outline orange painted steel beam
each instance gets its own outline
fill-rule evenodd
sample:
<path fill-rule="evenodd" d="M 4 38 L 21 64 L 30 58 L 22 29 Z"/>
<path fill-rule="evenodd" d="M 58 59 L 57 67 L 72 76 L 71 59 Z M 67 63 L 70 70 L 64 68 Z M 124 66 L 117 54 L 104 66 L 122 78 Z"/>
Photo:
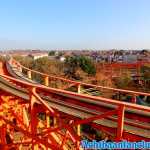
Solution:
<path fill-rule="evenodd" d="M 23 129 L 15 125 L 8 120 L 1 116 L 0 115 L 0 119 L 2 119 L 8 124 L 13 127 L 13 128 L 18 130 L 28 137 L 33 138 L 33 135 L 29 132 L 27 130 L 23 130 Z M 45 145 L 50 148 L 53 148 L 55 150 L 55 149 L 59 149 L 57 144 L 56 146 L 54 143 L 50 144 L 52 143 L 47 143 L 45 140 L 40 138 L 36 136 L 34 136 L 34 139 L 38 142 Z"/>
<path fill-rule="evenodd" d="M 109 102 L 110 104 L 110 101 Z"/>
<path fill-rule="evenodd" d="M 83 94 L 80 94 L 72 92 L 59 89 L 52 88 L 37 84 L 33 84 L 28 82 L 17 79 L 14 78 L 9 76 L 3 75 L 0 74 L 1 77 L 14 81 L 18 83 L 24 84 L 25 86 L 32 87 L 36 87 L 36 89 L 47 91 L 54 93 L 67 94 L 71 96 L 75 96 L 79 98 L 86 98 L 90 100 L 88 101 L 103 101 L 101 102 L 117 105 L 124 105 L 129 108 L 144 110 L 145 111 L 150 112 L 150 108 L 147 106 L 138 105 L 130 103 L 128 103 L 120 101 L 110 99 L 101 97 L 97 97 Z M 133 92 L 133 94 L 139 94 L 143 95 L 145 94 L 146 96 L 150 96 L 150 94 L 148 93 L 142 93 L 142 94 L 139 92 Z M 46 103 L 45 104 L 43 100 L 42 103 L 47 107 L 49 107 Z M 127 90 L 123 90 L 121 91 L 125 91 Z"/>
<path fill-rule="evenodd" d="M 0 77 L 8 80 L 11 82 L 17 84 L 15 85 L 20 85 L 27 89 L 27 91 L 29 91 L 30 100 L 29 105 L 30 110 L 29 112 L 31 116 L 30 124 L 30 128 L 31 128 L 30 132 L 26 130 L 21 127 L 16 126 L 9 120 L 1 116 L 0 117 L 2 119 L 6 122 L 5 123 L 10 125 L 14 128 L 20 131 L 25 135 L 30 137 L 32 140 L 31 145 L 32 143 L 32 148 L 34 148 L 33 144 L 42 144 L 53 149 L 61 149 L 66 143 L 66 139 L 69 139 L 73 141 L 76 145 L 77 149 L 79 148 L 78 141 L 80 140 L 80 136 L 76 133 L 74 132 L 73 127 L 79 125 L 95 121 L 95 120 L 110 117 L 108 116 L 115 115 L 115 113 L 118 117 L 116 121 L 118 124 L 117 136 L 117 140 L 119 140 L 123 139 L 125 135 L 124 126 L 125 120 L 124 122 L 124 117 L 125 109 L 128 108 L 137 110 L 141 110 L 146 112 L 150 112 L 150 108 L 145 106 L 139 106 L 139 105 L 122 102 L 106 98 L 87 95 L 81 94 L 80 92 L 78 93 L 67 91 L 60 89 L 58 89 L 47 87 L 43 85 L 35 84 L 24 81 L 17 79 L 15 79 L 12 77 L 4 75 L 0 75 Z M 37 92 L 39 93 L 43 93 L 43 92 L 51 94 L 56 96 L 60 94 L 65 96 L 69 98 L 84 99 L 91 103 L 99 102 L 103 102 L 107 104 L 112 104 L 116 106 L 116 107 L 113 111 L 103 112 L 105 113 L 99 115 L 95 115 L 89 118 L 81 120 L 74 121 L 69 124 L 65 124 L 59 125 L 58 123 L 58 127 L 50 128 L 44 127 L 44 128 L 41 133 L 37 133 L 37 121 L 38 123 L 37 116 L 36 118 L 38 112 L 40 111 L 36 110 L 40 108 L 36 107 L 36 103 L 40 103 L 39 104 L 46 109 L 41 111 L 47 111 L 57 117 L 61 115 L 52 108 L 41 98 Z M 88 84 L 85 84 L 81 82 L 76 82 L 68 80 L 61 78 L 58 77 L 57 79 L 69 82 L 69 83 L 84 86 L 92 86 L 96 87 L 110 89 L 127 93 L 133 94 L 133 96 L 141 94 L 141 93 L 141 92 L 130 91 L 126 90 L 115 89 L 106 87 L 96 86 Z M 58 148 L 57 141 L 52 135 L 49 135 L 53 132 L 54 132 L 61 135 L 62 141 Z M 49 138 L 52 142 L 52 144 L 49 143 L 49 141 L 44 141 L 44 139 L 39 138 L 43 135 L 46 138 L 50 137 Z M 62 128 L 66 128 L 66 132 L 64 135 L 60 132 Z M 18 68 L 22 68 L 19 63 L 18 63 L 14 61 L 14 63 L 16 63 Z M 142 93 L 143 95 L 145 95 L 150 96 L 150 94 L 148 93 Z M 19 114 L 17 117 L 15 113 L 15 115 L 18 119 L 19 121 Z M 28 69 L 28 71 L 34 72 L 34 71 Z M 46 75 L 41 73 L 43 77 Z M 50 78 L 50 76 L 47 77 Z M 22 107 L 24 107 L 23 104 Z"/>
<path fill-rule="evenodd" d="M 98 115 L 85 119 L 77 121 L 70 123 L 70 126 L 76 126 L 80 124 L 81 126 L 81 124 L 85 124 L 91 122 L 95 120 L 101 119 L 106 117 L 109 116 L 116 114 L 118 112 L 115 110 L 111 111 L 110 111 L 103 114 Z M 48 127 L 44 133 L 45 134 L 50 132 L 54 132 L 63 128 L 67 128 L 68 127 L 67 123 L 66 125 L 63 125 L 59 127 L 51 129 L 52 128 L 49 129 Z"/>
<path fill-rule="evenodd" d="M 37 121 L 36 120 L 36 112 L 37 112 L 36 110 L 37 108 L 32 107 L 31 112 L 31 125 L 30 123 L 31 127 L 31 131 L 29 133 L 29 129 L 23 128 L 25 127 L 19 126 L 22 124 L 19 124 L 18 128 L 16 124 L 15 124 L 11 121 L 6 118 L 4 117 L 6 116 L 0 116 L 0 120 L 4 120 L 4 122 L 13 127 L 21 132 L 25 135 L 31 138 L 32 138 L 33 142 L 32 141 L 32 146 L 36 145 L 35 144 L 34 140 L 35 140 L 40 143 L 42 143 L 48 147 L 51 147 L 52 149 L 52 145 L 48 144 L 50 143 L 45 143 L 40 139 L 35 135 L 37 135 L 36 130 Z M 32 106 L 34 106 L 34 101 L 35 100 L 34 97 L 31 97 L 31 100 L 33 100 L 31 103 L 33 104 Z M 1 138 L 2 139 L 6 140 L 5 139 L 5 135 L 3 133 Z M 15 114 L 15 118 L 16 116 L 18 122 L 19 117 L 18 119 L 19 115 L 17 117 Z M 59 149 L 58 146 L 57 148 L 53 148 L 55 149 Z M 52 138 L 49 134 L 49 139 L 50 137 Z M 53 142 L 52 144 L 54 144 L 54 139 Z M 2 129 L 4 130 L 4 126 Z M 55 145 L 57 145 L 56 142 Z M 20 121 L 19 119 L 19 121 L 18 124 Z M 4 132 L 0 132 L 2 133 Z M 33 146 L 32 148 L 34 148 Z"/>
<path fill-rule="evenodd" d="M 128 90 L 126 90 L 114 88 L 107 87 L 94 85 L 81 82 L 74 81 L 60 77 L 53 76 L 46 74 L 33 70 L 30 69 L 25 67 L 20 64 L 19 63 L 20 67 L 21 67 L 28 71 L 32 71 L 31 72 L 39 74 L 45 77 L 46 76 L 50 78 L 55 79 L 61 80 L 65 82 L 73 83 L 78 85 L 87 86 L 95 88 L 99 88 L 109 90 L 116 91 L 120 92 L 119 91 L 124 93 L 140 95 L 150 96 L 150 94 L 148 93 L 143 92 L 139 92 Z M 14 59 L 13 60 L 16 62 Z"/>
<path fill-rule="evenodd" d="M 124 127 L 124 119 L 125 107 L 122 105 L 121 104 L 118 108 L 118 121 L 117 134 L 117 140 L 122 140 Z"/>

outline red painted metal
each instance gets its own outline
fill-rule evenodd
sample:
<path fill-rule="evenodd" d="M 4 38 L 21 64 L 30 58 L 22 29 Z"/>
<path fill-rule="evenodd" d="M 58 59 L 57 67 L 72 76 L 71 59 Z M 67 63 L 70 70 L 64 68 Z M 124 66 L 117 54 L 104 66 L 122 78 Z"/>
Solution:
<path fill-rule="evenodd" d="M 142 76 L 141 74 L 141 70 L 142 66 L 149 64 L 148 65 L 150 64 L 150 61 L 138 61 L 134 63 L 119 63 L 115 62 L 117 63 L 104 64 L 103 67 L 103 72 L 106 73 L 108 74 L 106 75 L 110 75 L 108 76 L 112 78 L 115 77 L 119 77 L 123 75 L 123 71 L 124 69 L 129 71 L 128 74 L 130 71 L 130 75 L 133 77 L 136 76 L 138 81 L 139 81 L 140 84 L 142 79 L 141 76 Z M 134 70 L 135 75 L 132 75 L 132 70 Z M 119 74 L 115 71 L 113 70 L 118 70 L 119 72 Z"/>
<path fill-rule="evenodd" d="M 27 68 L 18 63 L 14 59 L 10 59 L 9 63 L 16 66 L 21 72 L 24 68 L 28 73 L 29 78 L 32 79 L 32 73 L 36 73 L 41 75 L 45 80 L 44 85 L 42 85 L 31 83 L 18 79 L 16 79 L 8 75 L 4 69 L 6 69 L 5 66 L 1 70 L 0 78 L 4 79 L 10 83 L 11 85 L 15 85 L 19 90 L 18 86 L 26 90 L 30 100 L 25 100 L 22 96 L 18 96 L 13 93 L 8 92 L 7 89 L 2 89 L 1 96 L 1 104 L 0 109 L 2 113 L 6 111 L 5 115 L 0 115 L 0 121 L 2 124 L 0 127 L 0 145 L 3 149 L 7 146 L 10 145 L 16 149 L 21 149 L 21 147 L 26 146 L 30 147 L 33 149 L 41 149 L 41 147 L 46 149 L 50 148 L 55 150 L 64 149 L 69 149 L 70 145 L 74 144 L 74 149 L 80 149 L 79 143 L 82 138 L 82 134 L 78 135 L 75 128 L 79 125 L 90 123 L 93 128 L 100 130 L 114 137 L 114 140 L 120 141 L 121 140 L 126 139 L 130 141 L 136 141 L 144 139 L 148 141 L 149 138 L 140 137 L 139 135 L 132 134 L 127 132 L 124 128 L 125 125 L 131 125 L 138 128 L 150 130 L 147 126 L 137 125 L 132 122 L 131 123 L 124 119 L 133 119 L 128 117 L 128 115 L 125 110 L 128 109 L 132 109 L 136 111 L 140 110 L 146 113 L 150 113 L 150 108 L 145 106 L 140 106 L 136 104 L 136 99 L 135 95 L 143 95 L 150 96 L 150 94 L 148 93 L 124 90 L 107 87 L 93 85 L 80 82 L 77 82 L 62 78 L 58 77 L 50 76 Z M 64 115 L 58 110 L 51 107 L 47 102 L 42 99 L 41 94 L 44 94 L 50 98 L 54 98 L 57 102 L 60 98 L 62 102 L 67 102 L 68 106 L 70 104 L 84 107 L 88 109 L 95 110 L 101 112 L 100 114 L 95 114 L 93 113 L 91 117 L 82 119 L 73 116 L 67 117 L 67 113 L 65 116 L 65 120 L 63 119 Z M 85 86 L 89 87 L 98 88 L 104 90 L 109 90 L 131 94 L 133 96 L 132 103 L 128 103 L 120 101 L 109 99 L 111 98 L 98 97 L 87 95 L 80 93 L 81 86 Z M 67 83 L 66 87 L 62 89 L 57 89 L 49 87 L 49 80 L 59 80 Z M 109 127 L 95 123 L 97 122 L 94 122 L 101 119 L 107 119 L 117 122 L 117 127 L 115 128 Z M 105 108 L 101 109 L 94 105 L 98 102 L 102 102 L 106 104 L 111 104 L 116 106 L 111 110 Z M 67 88 L 72 86 L 76 86 L 78 94 L 74 92 L 63 90 L 63 89 Z M 51 121 L 55 124 L 53 125 L 45 119 L 40 119 L 39 114 L 43 112 L 42 116 L 51 117 L 50 121 Z M 6 130 L 12 137 L 12 143 L 8 144 L 6 140 Z M 15 137 L 16 131 L 23 135 L 22 139 L 18 141 L 15 141 Z M 129 116 L 137 117 L 141 122 L 142 116 L 133 114 Z M 148 116 L 144 123 L 149 123 L 149 119 Z M 87 101 L 78 101 L 86 98 Z M 135 64 L 131 67 L 137 67 Z M 113 118 L 114 115 L 117 118 Z"/>
<path fill-rule="evenodd" d="M 123 136 L 124 123 L 124 119 L 125 107 L 122 105 L 120 105 L 118 109 L 118 123 L 117 134 L 117 138 L 115 139 L 119 140 L 122 140 Z"/>

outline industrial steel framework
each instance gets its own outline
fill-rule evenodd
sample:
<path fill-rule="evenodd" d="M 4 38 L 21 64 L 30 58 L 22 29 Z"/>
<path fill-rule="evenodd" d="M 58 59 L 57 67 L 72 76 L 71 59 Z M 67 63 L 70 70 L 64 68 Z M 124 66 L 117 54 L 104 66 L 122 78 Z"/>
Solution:
<path fill-rule="evenodd" d="M 142 66 L 147 65 L 149 65 L 150 63 L 150 61 L 138 61 L 134 63 L 112 63 L 108 64 L 110 63 L 104 64 L 102 66 L 103 70 L 106 71 L 107 74 L 109 71 L 109 74 L 112 78 L 115 73 L 116 68 L 118 71 L 119 69 L 119 75 L 120 77 L 123 73 L 123 70 L 126 69 L 130 71 L 130 70 L 135 69 L 135 71 L 134 71 L 136 76 L 141 77 L 141 70 Z"/>
<path fill-rule="evenodd" d="M 6 149 L 10 150 L 15 149 L 25 150 L 23 149 L 42 150 L 48 150 L 52 149 L 55 150 L 64 149 L 68 150 L 75 149 L 82 149 L 80 143 L 85 133 L 82 132 L 81 125 L 90 123 L 93 128 L 103 131 L 106 135 L 110 136 L 115 141 L 120 141 L 124 139 L 131 141 L 150 140 L 150 107 L 146 106 L 141 106 L 136 104 L 136 96 L 141 95 L 150 96 L 150 93 L 137 92 L 94 85 L 73 81 L 59 77 L 52 76 L 32 70 L 23 66 L 12 58 L 5 63 L 1 63 L 0 86 L 0 149 Z M 102 91 L 106 90 L 110 90 L 114 92 L 120 92 L 132 95 L 132 102 L 130 103 L 114 100 L 113 99 L 99 96 L 93 96 L 81 93 L 83 85 L 85 87 L 98 89 Z M 60 88 L 54 88 L 50 87 L 50 82 L 58 80 L 64 83 L 64 86 Z M 32 80 L 32 74 L 39 74 L 43 79 L 43 85 Z M 71 87 L 75 87 L 76 91 L 74 92 L 66 90 Z M 25 72 L 27 76 L 23 75 Z M 107 104 L 109 108 L 106 108 Z M 113 122 L 113 124 L 109 123 Z"/>

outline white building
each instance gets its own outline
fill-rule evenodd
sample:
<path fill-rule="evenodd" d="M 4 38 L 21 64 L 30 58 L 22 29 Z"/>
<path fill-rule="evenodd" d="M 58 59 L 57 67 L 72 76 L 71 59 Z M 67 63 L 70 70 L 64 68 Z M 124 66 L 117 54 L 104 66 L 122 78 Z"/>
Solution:
<path fill-rule="evenodd" d="M 60 61 L 64 62 L 66 58 L 62 56 L 61 58 L 60 56 Z"/>
<path fill-rule="evenodd" d="M 32 53 L 28 55 L 30 57 L 34 59 L 34 60 L 37 59 L 44 57 L 48 57 L 48 53 Z"/>

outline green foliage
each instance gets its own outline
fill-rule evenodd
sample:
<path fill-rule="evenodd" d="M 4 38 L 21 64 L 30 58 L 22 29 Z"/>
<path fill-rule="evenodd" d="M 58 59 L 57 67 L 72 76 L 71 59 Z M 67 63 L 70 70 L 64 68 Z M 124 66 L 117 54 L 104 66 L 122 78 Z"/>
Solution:
<path fill-rule="evenodd" d="M 49 51 L 48 55 L 50 56 L 54 56 L 55 55 L 55 51 Z"/>
<path fill-rule="evenodd" d="M 95 75 L 96 71 L 96 69 L 93 63 L 90 58 L 82 56 L 80 56 L 79 59 L 79 64 L 82 70 L 89 74 L 90 75 Z"/>
<path fill-rule="evenodd" d="M 66 58 L 66 59 L 65 63 L 68 69 L 67 71 L 69 71 L 66 73 L 71 74 L 73 75 L 71 76 L 74 76 L 77 69 L 80 68 L 85 72 L 89 74 L 90 75 L 95 75 L 96 71 L 96 69 L 93 62 L 92 62 L 90 58 L 83 56 L 73 56 L 75 57 L 70 57 Z"/>
<path fill-rule="evenodd" d="M 76 78 L 75 75 L 76 70 L 78 66 L 77 61 L 74 57 L 67 57 L 65 61 L 65 67 L 66 65 L 65 69 L 66 67 L 65 71 L 65 75 L 72 78 Z"/>

